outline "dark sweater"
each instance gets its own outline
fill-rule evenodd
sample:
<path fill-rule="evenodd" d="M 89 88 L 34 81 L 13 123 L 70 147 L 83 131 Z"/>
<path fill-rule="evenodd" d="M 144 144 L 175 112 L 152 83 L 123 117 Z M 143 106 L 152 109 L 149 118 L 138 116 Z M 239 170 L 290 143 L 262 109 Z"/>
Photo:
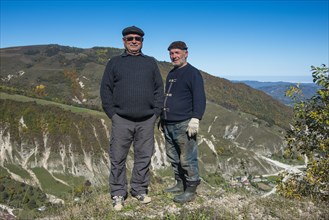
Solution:
<path fill-rule="evenodd" d="M 127 119 L 137 120 L 147 118 L 153 115 L 159 116 L 163 107 L 163 83 L 158 66 L 154 58 L 141 54 L 137 56 L 133 56 L 123 53 L 122 55 L 114 57 L 108 61 L 101 83 L 100 92 L 102 103 L 102 107 L 110 119 L 115 113 Z"/>
<path fill-rule="evenodd" d="M 178 122 L 186 120 L 192 118 L 196 118 L 201 119 L 205 111 L 206 104 L 206 100 L 204 88 L 203 79 L 200 72 L 196 68 L 189 64 L 181 68 L 175 68 L 169 72 L 166 81 L 166 89 L 164 105 L 164 109 L 162 117 L 165 121 L 170 122 Z"/>

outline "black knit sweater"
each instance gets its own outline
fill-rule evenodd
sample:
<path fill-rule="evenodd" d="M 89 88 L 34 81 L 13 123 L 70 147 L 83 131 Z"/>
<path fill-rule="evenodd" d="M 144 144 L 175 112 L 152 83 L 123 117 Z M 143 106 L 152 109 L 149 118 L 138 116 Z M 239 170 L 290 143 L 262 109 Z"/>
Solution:
<path fill-rule="evenodd" d="M 200 71 L 188 63 L 187 65 L 181 68 L 175 68 L 169 72 L 166 81 L 166 91 L 165 93 L 166 97 L 164 103 L 164 108 L 162 118 L 163 119 L 168 122 L 178 122 L 186 120 L 192 118 L 197 118 L 201 120 L 205 111 L 206 105 L 206 99 L 203 79 Z"/>
<path fill-rule="evenodd" d="M 109 60 L 105 69 L 101 84 L 100 91 L 103 109 L 110 119 L 115 114 L 117 114 L 128 119 L 137 120 L 150 117 L 154 114 L 159 116 L 163 107 L 163 93 L 164 91 L 162 78 L 158 67 L 154 58 L 141 54 L 137 56 L 128 55 L 125 51 L 122 55 L 114 57 Z"/>

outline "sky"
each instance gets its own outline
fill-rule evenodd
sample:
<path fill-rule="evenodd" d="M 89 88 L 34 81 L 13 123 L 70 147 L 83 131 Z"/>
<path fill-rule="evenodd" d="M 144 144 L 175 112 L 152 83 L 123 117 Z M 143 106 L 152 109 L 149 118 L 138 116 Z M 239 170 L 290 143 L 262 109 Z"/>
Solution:
<path fill-rule="evenodd" d="M 291 82 L 312 82 L 311 66 L 329 65 L 329 0 L 272 0 L 190 1 L 154 1 L 99 1 L 77 0 L 73 1 L 55 0 L 51 1 L 1 0 L 1 21 L 0 48 L 31 45 L 54 44 L 82 48 L 91 48 L 97 46 L 106 47 L 123 48 L 121 31 L 126 27 L 134 25 L 141 28 L 145 33 L 143 47 L 143 53 L 153 57 L 160 61 L 170 61 L 167 49 L 171 42 L 179 40 L 183 41 L 187 44 L 189 53 L 188 62 L 197 68 L 212 75 L 232 80 L 282 81 Z"/>

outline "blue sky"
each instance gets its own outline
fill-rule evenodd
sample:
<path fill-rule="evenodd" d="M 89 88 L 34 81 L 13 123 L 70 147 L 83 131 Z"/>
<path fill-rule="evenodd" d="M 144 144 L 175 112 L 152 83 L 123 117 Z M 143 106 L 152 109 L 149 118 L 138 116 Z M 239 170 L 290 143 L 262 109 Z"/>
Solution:
<path fill-rule="evenodd" d="M 173 41 L 180 40 L 185 41 L 189 48 L 189 62 L 196 67 L 210 74 L 232 80 L 284 81 L 299 82 L 312 82 L 310 66 L 328 65 L 329 55 L 329 9 L 328 0 L 292 1 L 279 0 L 273 1 L 266 0 L 250 1 L 126 1 L 62 1 L 33 1 L 1 0 L 1 48 L 16 46 L 48 44 L 57 44 L 82 48 L 90 48 L 96 46 L 123 48 L 121 30 L 127 26 L 136 25 L 145 31 L 143 53 L 154 57 L 160 61 L 169 61 L 167 47 Z"/>

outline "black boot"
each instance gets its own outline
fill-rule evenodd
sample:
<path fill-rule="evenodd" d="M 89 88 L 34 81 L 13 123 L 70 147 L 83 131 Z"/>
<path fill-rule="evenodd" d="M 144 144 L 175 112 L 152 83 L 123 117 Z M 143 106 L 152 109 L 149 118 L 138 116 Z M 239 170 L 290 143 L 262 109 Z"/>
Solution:
<path fill-rule="evenodd" d="M 178 195 L 173 198 L 174 202 L 181 203 L 181 204 L 191 201 L 195 198 L 197 185 L 193 185 L 195 186 L 188 186 L 183 194 Z"/>
<path fill-rule="evenodd" d="M 165 189 L 164 192 L 171 193 L 177 193 L 184 192 L 184 185 L 182 180 L 177 180 L 177 182 L 175 186 Z"/>

